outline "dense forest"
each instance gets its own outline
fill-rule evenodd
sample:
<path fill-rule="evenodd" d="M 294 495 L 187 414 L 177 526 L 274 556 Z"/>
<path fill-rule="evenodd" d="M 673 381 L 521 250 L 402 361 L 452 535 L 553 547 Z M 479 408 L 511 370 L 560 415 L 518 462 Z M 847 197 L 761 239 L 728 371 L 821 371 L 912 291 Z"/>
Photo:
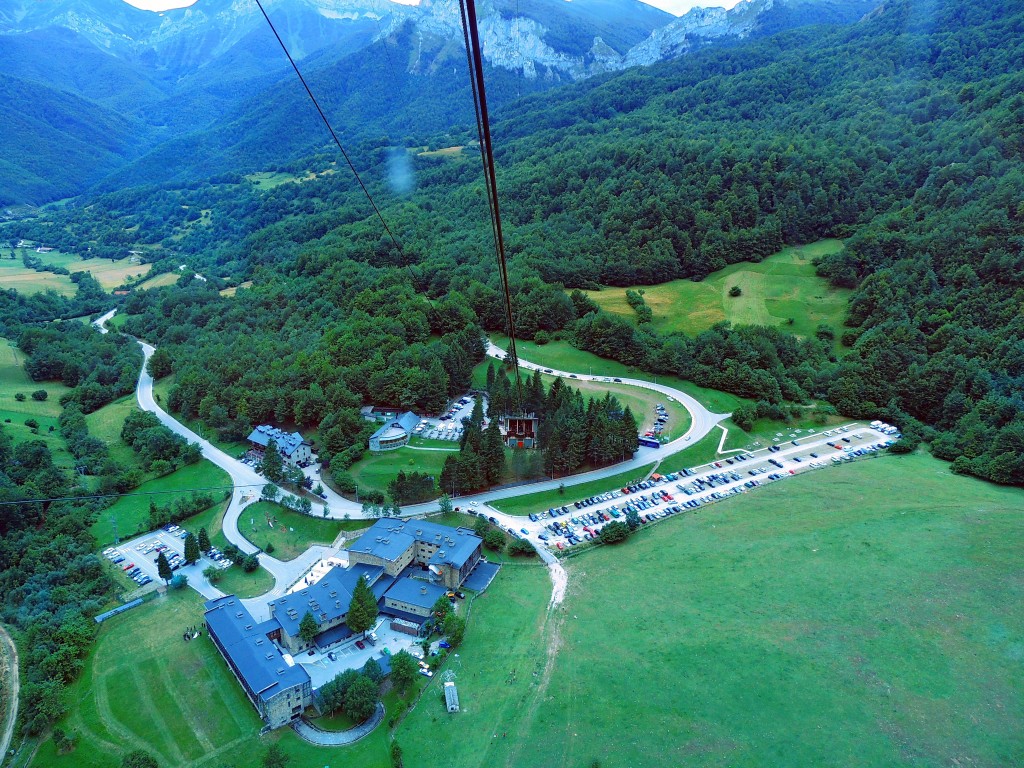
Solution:
<path fill-rule="evenodd" d="M 1024 482 L 1021 345 L 1022 125 L 1020 10 L 1011 3 L 921 2 L 892 2 L 868 21 L 836 31 L 802 30 L 524 99 L 496 119 L 502 203 L 506 214 L 517 330 L 526 339 L 555 333 L 584 348 L 651 371 L 672 373 L 769 404 L 825 397 L 844 414 L 887 417 L 905 428 L 907 449 L 923 438 L 959 469 L 1001 482 Z M 351 181 L 328 156 L 297 159 L 276 169 L 302 180 L 264 189 L 240 176 L 221 176 L 197 187 L 139 187 L 111 193 L 3 227 L 4 233 L 70 249 L 144 244 L 160 270 L 188 263 L 211 278 L 130 297 L 128 330 L 167 348 L 176 377 L 171 406 L 232 436 L 265 419 L 317 426 L 333 457 L 360 443 L 356 406 L 372 400 L 432 411 L 442 396 L 465 390 L 471 366 L 481 359 L 478 330 L 505 331 L 476 161 L 471 150 L 444 158 L 411 155 L 415 189 L 398 196 L 385 179 L 393 154 L 383 139 L 361 141 L 352 153 L 403 246 L 387 241 Z M 572 288 L 652 283 L 680 277 L 699 278 L 732 262 L 761 259 L 786 244 L 825 236 L 848 238 L 846 250 L 821 262 L 819 272 L 837 285 L 855 288 L 841 359 L 832 356 L 828 339 L 799 339 L 775 329 L 718 326 L 696 337 L 664 335 L 599 312 Z M 229 300 L 215 289 L 247 279 L 256 283 Z"/>
<path fill-rule="evenodd" d="M 37 734 L 65 713 L 64 686 L 77 676 L 97 628 L 92 619 L 109 599 L 114 584 L 95 553 L 95 542 L 87 529 L 101 504 L 95 500 L 68 500 L 45 503 L 26 500 L 80 496 L 88 492 L 82 486 L 73 485 L 63 471 L 56 467 L 45 442 L 38 440 L 14 444 L 0 425 L 0 617 L 22 633 L 21 721 L 26 733 Z"/>

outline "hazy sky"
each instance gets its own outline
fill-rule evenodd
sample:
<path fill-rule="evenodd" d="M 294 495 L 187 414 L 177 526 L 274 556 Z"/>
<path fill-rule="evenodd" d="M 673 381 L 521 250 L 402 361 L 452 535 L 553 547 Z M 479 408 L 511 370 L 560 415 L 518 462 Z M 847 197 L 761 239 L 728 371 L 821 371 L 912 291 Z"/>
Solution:
<path fill-rule="evenodd" d="M 651 5 L 678 16 L 696 6 L 719 7 L 731 8 L 740 0 L 642 0 Z M 186 7 L 192 5 L 197 0 L 124 0 L 135 7 L 156 11 Z M 418 4 L 417 2 L 410 0 L 397 0 L 409 4 Z"/>

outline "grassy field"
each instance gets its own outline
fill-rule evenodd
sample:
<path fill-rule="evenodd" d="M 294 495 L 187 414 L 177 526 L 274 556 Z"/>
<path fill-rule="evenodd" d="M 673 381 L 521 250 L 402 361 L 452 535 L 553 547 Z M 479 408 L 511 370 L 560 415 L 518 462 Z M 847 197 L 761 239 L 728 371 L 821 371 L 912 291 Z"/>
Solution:
<path fill-rule="evenodd" d="M 839 331 L 845 318 L 849 291 L 830 287 L 826 280 L 816 276 L 812 259 L 842 250 L 844 244 L 837 240 L 823 240 L 806 246 L 787 248 L 759 263 L 745 262 L 731 265 L 709 276 L 703 281 L 678 280 L 654 286 L 636 286 L 644 291 L 644 300 L 652 308 L 654 329 L 665 332 L 679 331 L 693 336 L 727 319 L 735 324 L 752 324 L 778 326 L 801 336 L 813 335 L 818 325 L 824 323 Z M 626 301 L 624 288 L 608 288 L 600 291 L 591 291 L 587 293 L 604 310 L 632 319 L 637 316 Z M 739 297 L 729 297 L 728 292 L 734 285 L 743 291 Z"/>
<path fill-rule="evenodd" d="M 130 447 L 122 441 L 120 434 L 129 413 L 139 409 L 134 394 L 123 397 L 116 401 L 85 417 L 91 436 L 101 440 L 106 444 L 111 458 L 123 466 L 136 464 L 136 456 Z"/>
<path fill-rule="evenodd" d="M 76 255 L 55 251 L 42 254 L 31 253 L 40 258 L 45 265 L 62 267 L 72 272 L 89 271 L 105 290 L 111 290 L 123 284 L 127 278 L 144 275 L 151 269 L 151 265 L 134 263 L 127 258 L 114 261 L 107 259 L 82 259 Z M 25 266 L 19 257 L 15 260 L 0 259 L 0 283 L 6 288 L 12 288 L 20 292 L 29 294 L 51 289 L 65 296 L 73 296 L 78 288 L 67 275 L 59 275 L 49 272 L 38 272 Z"/>
<path fill-rule="evenodd" d="M 187 768 L 250 768 L 260 763 L 268 745 L 276 742 L 292 758 L 290 765 L 309 766 L 340 764 L 369 767 L 387 765 L 388 736 L 386 726 L 345 750 L 315 748 L 300 740 L 288 728 L 260 737 L 261 721 L 207 636 L 185 644 L 180 636 L 184 627 L 202 624 L 202 599 L 188 588 L 156 600 L 104 623 L 80 679 L 71 686 L 67 699 L 75 704 L 60 726 L 75 737 L 75 750 L 58 756 L 51 739 L 44 742 L 35 755 L 32 766 L 64 768 L 109 768 L 131 749 L 143 749 L 155 755 L 160 765 Z M 393 692 L 383 699 L 389 713 L 404 710 L 404 702 Z M 408 695 L 414 697 L 423 683 L 418 683 Z"/>
<path fill-rule="evenodd" d="M 148 527 L 149 505 L 151 499 L 159 506 L 165 506 L 178 495 L 186 495 L 193 490 L 228 487 L 231 483 L 227 473 L 204 459 L 195 464 L 183 467 L 169 475 L 145 482 L 133 494 L 159 493 L 155 495 L 137 495 L 122 497 L 111 507 L 103 511 L 90 529 L 98 544 L 105 545 L 112 543 L 114 539 L 113 518 L 116 522 L 117 533 L 123 539 L 145 531 Z M 220 499 L 227 490 L 210 490 L 216 499 Z"/>
<path fill-rule="evenodd" d="M 548 509 L 554 506 L 560 506 L 620 487 L 634 480 L 644 477 L 654 467 L 653 463 L 645 467 L 626 471 L 613 476 L 572 486 L 566 486 L 563 493 L 558 490 L 544 491 L 505 499 L 494 502 L 490 505 L 509 515 L 526 516 L 530 513 Z"/>
<path fill-rule="evenodd" d="M 1018 555 L 1024 542 L 1024 493 L 949 474 L 948 464 L 922 456 L 880 458 L 828 470 L 828 499 L 822 499 L 822 477 L 809 474 L 645 531 L 622 548 L 605 548 L 571 563 L 561 651 L 551 681 L 552 695 L 540 703 L 531 721 L 519 724 L 524 744 L 521 763 L 576 767 L 600 755 L 602 766 L 751 765 L 1010 765 L 1023 754 L 1024 678 L 1019 674 L 1024 617 Z M 625 704 L 634 701 L 643 690 L 643 718 L 622 717 Z"/>
<path fill-rule="evenodd" d="M 153 288 L 164 287 L 176 284 L 180 276 L 179 274 L 172 272 L 162 273 L 146 280 L 139 284 L 138 287 L 140 290 L 144 290 Z"/>
<path fill-rule="evenodd" d="M 442 708 L 440 675 L 426 684 L 425 695 L 394 731 L 409 768 L 537 765 L 554 768 L 694 766 L 1011 766 L 1024 754 L 1024 678 L 1020 674 L 1024 616 L 1019 554 L 1024 543 L 1024 492 L 950 474 L 948 464 L 921 455 L 881 457 L 810 473 L 645 529 L 621 546 L 600 548 L 566 563 L 570 582 L 563 605 L 547 615 L 550 584 L 545 568 L 508 565 L 472 607 L 466 640 L 451 664 L 463 710 L 452 717 Z M 187 589 L 105 622 L 81 678 L 68 692 L 73 711 L 60 725 L 78 740 L 74 753 L 60 757 L 46 741 L 35 757 L 36 766 L 109 766 L 122 751 L 144 745 L 165 765 L 250 768 L 274 740 L 300 765 L 387 766 L 387 727 L 344 750 L 316 750 L 285 729 L 260 739 L 255 714 L 208 641 L 181 643 L 181 626 L 200 622 L 201 600 Z M 385 701 L 390 718 L 404 708 L 392 693 Z"/>
<path fill-rule="evenodd" d="M 702 387 L 691 382 L 668 376 L 656 376 L 612 360 L 605 359 L 592 353 L 577 349 L 565 341 L 553 342 L 539 346 L 532 342 L 517 340 L 517 349 L 521 358 L 540 365 L 589 376 L 612 377 L 626 377 L 668 385 L 691 395 L 713 412 L 720 413 L 730 412 L 742 403 L 750 401 L 732 394 Z M 507 349 L 508 338 L 499 334 L 490 334 L 491 341 L 503 349 Z M 487 363 L 474 369 L 474 382 L 485 380 Z"/>
<path fill-rule="evenodd" d="M 8 289 L 12 289 L 24 294 L 33 294 L 49 290 L 53 290 L 64 296 L 70 297 L 75 295 L 78 287 L 65 275 L 58 275 L 48 272 L 38 272 L 32 269 L 26 268 L 20 258 L 15 260 L 5 259 L 0 259 L 0 285 Z"/>
<path fill-rule="evenodd" d="M 60 397 L 69 391 L 69 387 L 57 382 L 33 382 L 23 369 L 24 354 L 10 340 L 0 339 L 0 419 L 7 434 L 17 443 L 33 440 L 42 440 L 47 444 L 56 464 L 66 468 L 74 466 L 74 461 L 57 431 L 57 421 L 62 409 L 59 403 Z M 44 402 L 31 399 L 31 393 L 41 389 L 47 391 L 48 397 Z M 40 425 L 36 433 L 24 423 L 29 419 L 35 419 Z M 26 395 L 24 401 L 18 401 L 14 396 L 19 393 Z"/>
<path fill-rule="evenodd" d="M 50 740 L 38 751 L 33 766 L 109 766 L 120 762 L 120 753 L 142 748 L 157 756 L 160 765 L 188 766 L 210 759 L 214 765 L 233 760 L 241 746 L 255 743 L 262 723 L 207 636 L 185 644 L 180 636 L 185 627 L 202 623 L 202 599 L 190 589 L 174 592 L 104 623 L 80 679 L 70 687 L 68 701 L 78 702 L 61 725 L 77 739 L 73 753 L 57 756 Z"/>
<path fill-rule="evenodd" d="M 238 522 L 239 531 L 256 546 L 266 549 L 268 544 L 272 544 L 274 549 L 272 556 L 281 560 L 291 560 L 303 553 L 312 544 L 331 544 L 342 529 L 341 521 L 314 517 L 293 512 L 277 504 L 268 502 L 256 502 L 243 510 Z M 274 521 L 272 528 L 268 523 L 268 517 Z"/>
<path fill-rule="evenodd" d="M 251 288 L 253 284 L 253 281 L 243 281 L 240 285 L 226 288 L 220 291 L 220 295 L 227 297 L 234 296 L 240 288 L 243 289 Z"/>
<path fill-rule="evenodd" d="M 348 470 L 357 483 L 360 490 L 377 490 L 387 494 L 389 483 L 397 477 L 399 471 L 425 473 L 439 479 L 446 458 L 453 455 L 450 451 L 418 450 L 404 447 L 396 450 L 376 454 L 368 452 Z M 430 442 L 445 442 L 448 448 L 458 448 L 458 442 L 440 441 Z"/>

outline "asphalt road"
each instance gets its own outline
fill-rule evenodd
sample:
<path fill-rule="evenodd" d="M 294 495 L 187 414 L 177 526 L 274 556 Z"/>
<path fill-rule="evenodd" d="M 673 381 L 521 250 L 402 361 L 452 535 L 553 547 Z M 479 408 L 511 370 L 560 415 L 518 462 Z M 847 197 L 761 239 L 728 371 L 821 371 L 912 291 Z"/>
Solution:
<path fill-rule="evenodd" d="M 641 447 L 632 459 L 591 472 L 458 498 L 461 506 L 471 501 L 485 505 L 490 501 L 577 485 L 646 466 L 659 459 L 685 449 L 705 436 L 729 414 L 714 414 L 686 393 L 668 386 L 624 377 L 621 383 L 655 391 L 682 404 L 690 412 L 691 424 L 686 433 L 658 449 Z M 252 468 L 227 454 L 170 416 L 155 400 L 152 379 L 145 366 L 156 348 L 140 340 L 145 360 L 137 385 L 137 399 L 141 408 L 155 414 L 161 423 L 177 434 L 200 445 L 203 456 L 228 474 L 235 488 L 222 525 L 225 537 L 247 554 L 259 550 L 238 531 L 238 520 L 248 502 L 257 500 L 266 480 Z M 259 554 L 260 563 L 275 577 L 275 586 L 270 595 L 278 597 L 314 563 L 331 551 L 325 547 L 313 547 L 300 557 L 288 562 L 278 560 L 264 553 Z M 327 516 L 334 519 L 360 519 L 364 517 L 361 505 L 346 499 L 325 487 L 324 491 Z M 206 581 L 197 567 L 189 569 L 190 584 L 207 597 L 216 597 L 220 592 Z M 437 502 L 402 507 L 402 516 L 413 516 L 437 511 Z M 488 508 L 488 515 L 500 520 L 507 529 L 525 518 L 512 517 Z M 491 343 L 487 353 L 498 359 L 504 358 L 504 352 Z M 307 476 L 319 481 L 319 467 L 315 465 L 305 470 Z M 520 358 L 520 366 L 526 369 L 542 369 L 537 365 Z M 113 310 L 96 321 L 97 328 L 112 316 Z M 572 372 L 552 370 L 553 375 L 569 378 Z M 314 505 L 314 515 L 323 514 L 323 507 Z M 595 377 L 575 374 L 576 378 L 593 380 Z M 260 598 L 252 602 L 255 610 Z"/>
<path fill-rule="evenodd" d="M 0 735 L 0 764 L 4 763 L 17 720 L 20 688 L 19 675 L 19 660 L 16 646 L 4 627 L 0 626 L 0 642 L 4 647 L 3 655 L 7 659 L 10 671 L 8 684 L 9 692 L 3 731 Z"/>

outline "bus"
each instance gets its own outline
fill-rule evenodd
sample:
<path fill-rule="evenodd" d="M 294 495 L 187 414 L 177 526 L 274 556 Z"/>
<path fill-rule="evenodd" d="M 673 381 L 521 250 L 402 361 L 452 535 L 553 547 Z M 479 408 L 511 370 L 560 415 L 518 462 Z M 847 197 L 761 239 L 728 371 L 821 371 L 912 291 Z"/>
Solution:
<path fill-rule="evenodd" d="M 640 446 L 655 448 L 661 448 L 661 443 L 654 439 L 644 437 L 640 437 L 638 441 Z"/>

